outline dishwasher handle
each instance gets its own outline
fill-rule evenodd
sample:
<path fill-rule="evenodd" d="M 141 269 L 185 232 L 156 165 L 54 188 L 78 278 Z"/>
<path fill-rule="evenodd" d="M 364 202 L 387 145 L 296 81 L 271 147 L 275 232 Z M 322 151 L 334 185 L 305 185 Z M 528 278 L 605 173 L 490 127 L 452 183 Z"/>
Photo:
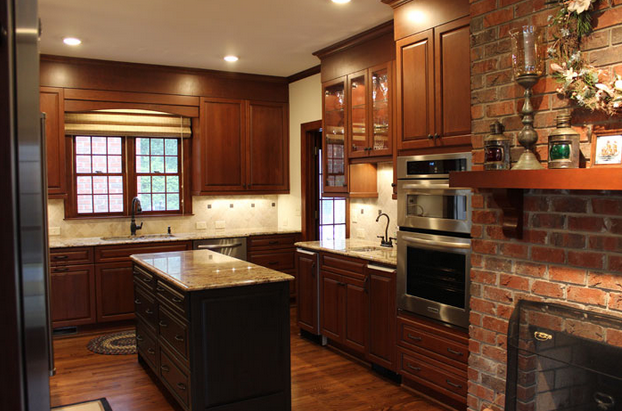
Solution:
<path fill-rule="evenodd" d="M 239 247 L 243 245 L 242 243 L 234 243 L 230 244 L 226 244 L 208 245 L 199 245 L 198 244 L 197 249 L 220 250 L 218 249 L 234 248 Z"/>

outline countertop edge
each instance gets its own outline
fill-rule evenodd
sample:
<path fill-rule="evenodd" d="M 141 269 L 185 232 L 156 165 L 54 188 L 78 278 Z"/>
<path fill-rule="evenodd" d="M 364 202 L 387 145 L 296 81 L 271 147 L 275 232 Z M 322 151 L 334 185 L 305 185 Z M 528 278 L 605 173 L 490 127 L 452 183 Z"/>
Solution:
<path fill-rule="evenodd" d="M 368 253 L 362 252 L 356 252 L 348 251 L 347 249 L 343 250 L 339 250 L 331 248 L 313 244 L 308 244 L 311 242 L 298 242 L 294 244 L 297 248 L 300 248 L 310 250 L 327 252 L 331 253 L 364 260 L 375 263 L 382 264 L 393 267 L 393 268 L 397 268 L 397 261 L 393 262 L 394 261 L 384 258 L 378 257 Z"/>

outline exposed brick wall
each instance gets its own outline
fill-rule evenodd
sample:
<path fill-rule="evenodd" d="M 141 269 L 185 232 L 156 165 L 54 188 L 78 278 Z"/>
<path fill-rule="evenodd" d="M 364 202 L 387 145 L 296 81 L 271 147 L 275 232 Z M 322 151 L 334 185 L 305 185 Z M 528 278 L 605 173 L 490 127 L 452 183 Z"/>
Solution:
<path fill-rule="evenodd" d="M 489 192 L 483 191 L 473 197 L 473 246 L 471 279 L 472 283 L 468 406 L 470 410 L 481 410 L 487 407 L 502 411 L 505 402 L 506 352 L 508 320 L 518 299 L 551 301 L 595 311 L 605 311 L 622 317 L 622 192 L 578 192 L 533 190 L 525 192 L 524 237 L 520 240 L 506 238 L 501 229 L 501 212 Z M 525 24 L 547 25 L 547 17 L 556 11 L 541 0 L 471 0 L 472 62 L 472 121 L 474 169 L 483 169 L 483 140 L 492 122 L 498 119 L 506 126 L 506 133 L 515 139 L 522 126 L 518 114 L 523 104 L 523 89 L 514 82 L 511 69 L 511 48 L 508 32 L 511 28 Z M 596 31 L 584 46 L 584 56 L 597 65 L 622 74 L 622 0 L 600 0 L 594 22 Z M 535 126 L 539 134 L 537 152 L 546 167 L 548 136 L 555 124 L 555 118 L 561 109 L 568 109 L 568 101 L 555 94 L 557 83 L 545 75 L 534 88 Z M 587 124 L 598 127 L 622 128 L 622 116 L 612 118 L 574 108 L 572 124 L 581 134 L 583 162 L 589 167 L 590 144 L 587 137 Z M 516 162 L 523 149 L 514 145 L 511 158 Z M 621 334 L 611 333 L 612 343 L 621 344 Z"/>

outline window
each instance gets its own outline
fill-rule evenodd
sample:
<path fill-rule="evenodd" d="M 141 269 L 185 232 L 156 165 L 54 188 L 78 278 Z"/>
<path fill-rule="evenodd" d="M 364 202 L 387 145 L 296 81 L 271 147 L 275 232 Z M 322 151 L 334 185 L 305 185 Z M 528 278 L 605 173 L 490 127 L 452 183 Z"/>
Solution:
<path fill-rule="evenodd" d="M 346 214 L 347 202 L 345 198 L 339 197 L 322 197 L 321 183 L 319 186 L 319 239 L 323 241 L 341 241 L 346 239 Z M 319 161 L 319 181 L 322 181 L 322 151 L 320 148 L 318 157 Z"/>
<path fill-rule="evenodd" d="M 134 197 L 138 197 L 141 201 L 143 213 L 150 214 L 181 214 L 185 211 L 183 205 L 182 183 L 184 174 L 182 168 L 182 140 L 177 138 L 141 137 L 122 137 L 74 136 L 74 171 L 75 191 L 72 195 L 71 201 L 74 213 L 69 212 L 69 217 L 87 217 L 124 216 L 129 215 L 131 202 Z"/>

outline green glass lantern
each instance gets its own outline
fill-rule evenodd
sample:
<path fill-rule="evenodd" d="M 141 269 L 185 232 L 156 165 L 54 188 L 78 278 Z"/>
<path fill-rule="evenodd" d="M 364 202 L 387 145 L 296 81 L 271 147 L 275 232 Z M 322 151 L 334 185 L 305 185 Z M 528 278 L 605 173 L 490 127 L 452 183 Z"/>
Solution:
<path fill-rule="evenodd" d="M 484 141 L 485 153 L 485 162 L 484 166 L 485 170 L 510 170 L 510 138 L 503 134 L 505 127 L 498 121 L 496 121 L 490 125 L 491 134 L 485 137 Z"/>
<path fill-rule="evenodd" d="M 561 114 L 557 116 L 557 128 L 552 131 L 548 140 L 548 147 L 549 151 L 548 166 L 549 169 L 573 168 L 579 168 L 580 144 L 580 134 L 570 127 L 571 117 L 569 114 Z"/>

